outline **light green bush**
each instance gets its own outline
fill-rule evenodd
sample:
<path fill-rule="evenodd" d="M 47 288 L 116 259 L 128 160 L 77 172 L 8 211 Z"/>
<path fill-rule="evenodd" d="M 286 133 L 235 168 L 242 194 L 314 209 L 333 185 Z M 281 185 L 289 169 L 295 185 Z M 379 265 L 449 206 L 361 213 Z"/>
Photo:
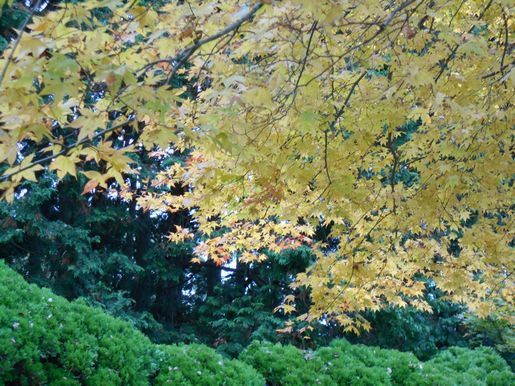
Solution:
<path fill-rule="evenodd" d="M 174 346 L 156 345 L 128 324 L 80 302 L 69 302 L 48 290 L 26 283 L 23 278 L 0 262 L 0 385 L 101 386 L 119 385 L 238 386 L 261 386 L 266 384 L 271 386 L 393 385 L 467 385 L 506 386 L 515 384 L 515 378 L 505 361 L 489 347 L 472 350 L 456 347 L 443 351 L 427 362 L 420 362 L 413 354 L 361 345 L 354 345 L 343 339 L 333 341 L 331 345 L 314 351 L 303 351 L 293 346 L 254 341 L 236 360 L 226 359 L 212 349 L 200 344 Z"/>
<path fill-rule="evenodd" d="M 515 384 L 515 378 L 505 361 L 490 348 L 482 348 L 474 350 L 455 347 L 444 351 L 428 362 L 421 362 L 411 353 L 402 352 L 361 345 L 354 345 L 345 340 L 334 340 L 330 346 L 321 348 L 314 352 L 304 352 L 292 346 L 273 345 L 265 342 L 254 342 L 240 355 L 239 359 L 249 364 L 262 374 L 270 385 L 294 386 L 301 385 L 358 385 L 362 386 L 387 385 L 432 385 L 436 386 L 461 385 L 507 386 Z"/>
<path fill-rule="evenodd" d="M 320 373 L 323 364 L 321 360 L 311 352 L 304 352 L 291 345 L 284 345 L 253 341 L 239 357 L 239 359 L 255 368 L 259 372 L 266 378 L 268 384 L 273 385 L 289 385 L 293 386 L 314 385 L 334 385 L 334 382 L 329 375 Z"/>
<path fill-rule="evenodd" d="M 490 348 L 483 347 L 473 350 L 457 347 L 453 347 L 449 349 L 441 352 L 432 359 L 423 364 L 423 369 L 410 379 L 409 385 L 486 385 L 490 386 L 505 385 L 511 385 L 515 384 L 515 377 L 503 359 Z"/>
<path fill-rule="evenodd" d="M 181 346 L 160 346 L 152 344 L 147 337 L 126 323 L 80 302 L 69 302 L 47 290 L 26 283 L 23 278 L 0 262 L 0 384 L 68 386 L 85 384 L 93 386 L 166 384 L 181 385 L 264 385 L 264 379 L 250 366 L 235 360 L 227 360 L 210 348 L 201 345 Z"/>

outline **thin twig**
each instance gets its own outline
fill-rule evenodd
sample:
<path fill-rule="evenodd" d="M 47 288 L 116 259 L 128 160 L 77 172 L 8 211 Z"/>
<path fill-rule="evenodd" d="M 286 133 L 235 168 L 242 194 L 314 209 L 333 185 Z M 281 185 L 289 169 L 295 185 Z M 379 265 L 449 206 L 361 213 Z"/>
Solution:
<path fill-rule="evenodd" d="M 202 46 L 227 34 L 239 28 L 244 23 L 250 20 L 263 5 L 261 2 L 252 7 L 243 17 L 216 33 L 200 40 L 182 50 L 180 53 L 173 57 L 165 58 L 156 60 L 147 64 L 138 70 L 136 71 L 142 75 L 152 67 L 158 64 L 167 62 L 174 66 L 174 72 L 188 59 Z"/>
<path fill-rule="evenodd" d="M 79 146 L 90 142 L 97 138 L 101 137 L 105 134 L 113 131 L 120 128 L 129 123 L 135 120 L 135 118 L 123 122 L 114 126 L 110 128 L 105 129 L 97 133 L 93 136 L 91 138 L 87 137 L 73 144 L 68 146 L 64 146 L 62 150 L 55 154 L 50 155 L 37 160 L 8 174 L 0 176 L 0 182 L 4 181 L 15 175 L 20 173 L 35 166 L 35 165 L 42 164 L 68 152 L 70 150 Z"/>
<path fill-rule="evenodd" d="M 332 181 L 330 176 L 328 160 L 328 131 L 330 130 L 326 129 L 324 133 L 324 163 L 325 169 L 329 184 L 332 184 Z"/>
<path fill-rule="evenodd" d="M 459 42 L 451 51 L 450 53 L 441 65 L 441 68 L 434 80 L 436 84 L 440 78 L 443 74 L 451 60 L 453 59 L 456 53 L 460 46 Z M 481 20 L 492 4 L 494 0 L 490 0 L 478 17 L 478 20 Z M 468 31 L 469 34 L 473 31 L 474 27 L 471 27 Z"/>
<path fill-rule="evenodd" d="M 350 98 L 351 98 L 356 88 L 361 80 L 366 76 L 367 72 L 368 71 L 364 71 L 356 80 L 351 86 L 351 87 L 342 106 L 336 111 L 335 117 L 331 124 L 331 128 L 333 131 L 335 127 L 338 120 L 343 114 L 346 108 L 349 107 Z"/>
<path fill-rule="evenodd" d="M 20 31 L 14 43 L 11 51 L 9 55 L 2 71 L 0 75 L 0 88 L 9 66 L 13 59 L 16 49 L 20 42 L 25 29 L 27 25 L 32 18 L 34 14 L 39 7 L 42 0 L 38 0 L 34 6 L 31 9 L 25 20 L 20 28 Z"/>
<path fill-rule="evenodd" d="M 295 100 L 299 86 L 300 81 L 305 69 L 307 61 L 308 58 L 310 53 L 310 49 L 315 31 L 318 23 L 318 21 L 314 21 L 310 30 L 310 33 L 305 53 L 304 57 L 302 61 L 300 71 L 295 83 L 294 88 L 292 93 L 293 95 L 292 102 L 291 100 L 290 106 L 292 106 L 295 101 Z"/>
<path fill-rule="evenodd" d="M 467 0 L 462 0 L 458 7 L 456 11 L 452 16 L 448 24 L 448 28 L 449 27 L 451 26 L 454 19 L 457 15 L 466 1 Z"/>
<path fill-rule="evenodd" d="M 504 10 L 503 10 L 502 14 L 503 14 L 504 29 L 505 35 L 504 48 L 500 63 L 500 67 L 501 75 L 504 76 L 503 70 L 504 66 L 504 61 L 506 57 L 509 44 L 509 39 L 508 22 L 506 14 Z"/>

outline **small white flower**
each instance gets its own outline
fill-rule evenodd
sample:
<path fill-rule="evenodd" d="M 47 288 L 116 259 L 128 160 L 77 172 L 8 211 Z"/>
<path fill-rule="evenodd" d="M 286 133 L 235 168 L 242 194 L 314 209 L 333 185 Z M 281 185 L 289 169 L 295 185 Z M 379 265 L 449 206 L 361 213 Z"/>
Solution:
<path fill-rule="evenodd" d="M 14 322 L 12 325 L 12 327 L 13 329 L 17 329 L 20 325 L 18 322 Z"/>
<path fill-rule="evenodd" d="M 392 369 L 388 367 L 386 370 L 388 374 L 391 374 L 392 373 Z"/>
<path fill-rule="evenodd" d="M 53 316 L 52 313 L 49 313 L 47 317 L 47 319 L 53 318 L 51 317 Z"/>
<path fill-rule="evenodd" d="M 48 302 L 51 302 L 49 303 L 53 302 L 53 298 L 48 298 Z"/>

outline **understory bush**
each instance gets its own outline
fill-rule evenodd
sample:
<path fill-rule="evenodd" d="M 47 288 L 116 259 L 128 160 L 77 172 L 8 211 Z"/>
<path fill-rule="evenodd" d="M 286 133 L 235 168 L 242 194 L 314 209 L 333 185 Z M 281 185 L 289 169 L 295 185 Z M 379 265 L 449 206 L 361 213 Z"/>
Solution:
<path fill-rule="evenodd" d="M 428 362 L 421 362 L 411 353 L 352 344 L 343 339 L 335 340 L 329 346 L 313 351 L 301 350 L 293 346 L 254 341 L 235 361 L 225 358 L 209 347 L 200 344 L 180 345 L 155 345 L 144 335 L 130 325 L 80 301 L 70 302 L 46 289 L 30 284 L 0 261 L 0 385 L 44 385 L 61 386 L 84 385 L 177 385 L 200 386 L 223 385 L 231 386 L 274 385 L 294 386 L 315 385 L 486 385 L 499 386 L 515 384 L 515 378 L 505 361 L 490 348 L 467 349 L 455 347 L 441 352 Z"/>
<path fill-rule="evenodd" d="M 480 348 L 473 350 L 455 347 L 442 351 L 429 361 L 421 362 L 411 353 L 352 344 L 343 339 L 333 340 L 330 346 L 321 348 L 315 351 L 302 351 L 293 346 L 254 341 L 238 358 L 252 366 L 264 376 L 269 385 L 295 386 L 314 385 L 408 385 L 412 386 L 425 385 L 471 385 L 506 386 L 515 384 L 515 377 L 504 360 L 490 348 Z"/>
<path fill-rule="evenodd" d="M 179 346 L 165 346 L 152 344 L 149 339 L 126 322 L 117 319 L 78 301 L 71 303 L 48 290 L 26 283 L 23 278 L 0 262 L 0 385 L 51 385 L 55 386 L 90 385 L 96 386 L 113 385 L 242 385 L 264 385 L 264 380 L 253 368 L 239 361 L 226 359 L 209 347 L 201 345 Z"/>

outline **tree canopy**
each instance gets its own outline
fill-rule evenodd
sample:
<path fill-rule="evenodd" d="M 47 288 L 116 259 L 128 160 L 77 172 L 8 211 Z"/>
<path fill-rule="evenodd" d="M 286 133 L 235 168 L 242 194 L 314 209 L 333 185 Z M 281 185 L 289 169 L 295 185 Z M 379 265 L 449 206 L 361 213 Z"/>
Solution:
<path fill-rule="evenodd" d="M 296 278 L 295 288 L 309 287 L 311 306 L 301 319 L 333 318 L 349 330 L 369 326 L 360 313 L 392 305 L 431 309 L 422 296 L 428 279 L 446 293 L 448 299 L 465 303 L 482 317 L 496 308 L 509 317 L 513 296 L 513 123 L 511 111 L 515 76 L 512 57 L 512 6 L 508 0 L 456 1 L 452 0 L 362 1 L 138 1 L 108 0 L 61 3 L 56 11 L 39 14 L 40 1 L 34 5 L 32 21 L 25 23 L 0 60 L 0 189 L 10 202 L 26 192 L 26 181 L 36 181 L 45 171 L 54 171 L 58 178 L 85 176 L 84 196 L 103 188 L 155 215 L 185 211 L 192 217 L 188 228 L 177 225 L 169 237 L 171 243 L 194 239 L 194 262 L 211 260 L 220 265 L 236 255 L 241 262 L 259 262 L 267 259 L 266 253 L 310 245 L 317 260 Z M 171 154 L 179 154 L 185 161 L 162 164 L 159 172 L 151 178 L 142 174 L 134 156 L 143 152 L 158 163 Z M 296 296 L 287 296 L 281 308 L 286 314 L 296 309 Z M 328 233 L 324 240 L 314 237 L 321 228 Z"/>

